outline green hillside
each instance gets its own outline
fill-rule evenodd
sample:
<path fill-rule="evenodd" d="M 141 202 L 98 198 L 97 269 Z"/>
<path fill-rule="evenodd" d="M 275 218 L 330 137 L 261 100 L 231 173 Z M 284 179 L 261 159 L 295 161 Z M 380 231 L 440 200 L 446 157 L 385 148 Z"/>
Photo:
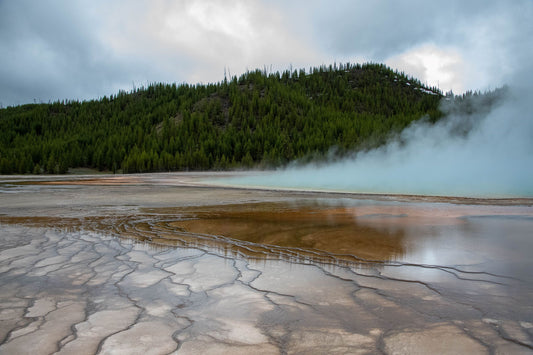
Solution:
<path fill-rule="evenodd" d="M 269 73 L 257 70 L 214 84 L 157 84 L 93 101 L 74 101 L 24 105 L 0 109 L 0 172 L 5 174 L 20 173 L 65 173 L 70 168 L 86 167 L 124 173 L 159 171 L 224 169 L 279 166 L 293 160 L 321 159 L 334 149 L 337 155 L 382 144 L 392 132 L 398 132 L 415 120 L 428 116 L 434 121 L 442 115 L 438 109 L 442 94 L 438 89 L 424 86 L 417 80 L 379 64 L 343 64 L 304 70 Z"/>

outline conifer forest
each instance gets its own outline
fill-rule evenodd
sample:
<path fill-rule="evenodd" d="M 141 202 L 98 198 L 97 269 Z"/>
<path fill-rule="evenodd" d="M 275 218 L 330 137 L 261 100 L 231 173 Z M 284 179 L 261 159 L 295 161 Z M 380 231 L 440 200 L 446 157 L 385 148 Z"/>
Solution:
<path fill-rule="evenodd" d="M 213 84 L 154 84 L 90 101 L 64 101 L 0 108 L 0 172 L 4 174 L 48 173 L 61 174 L 72 168 L 89 168 L 112 172 L 133 173 L 168 171 L 275 168 L 292 161 L 318 161 L 332 155 L 338 156 L 379 146 L 414 121 L 424 119 L 434 122 L 442 117 L 440 102 L 445 97 L 438 88 L 425 86 L 419 81 L 380 64 L 351 64 L 347 63 L 274 73 L 263 70 L 248 71 L 239 77 L 235 76 Z"/>

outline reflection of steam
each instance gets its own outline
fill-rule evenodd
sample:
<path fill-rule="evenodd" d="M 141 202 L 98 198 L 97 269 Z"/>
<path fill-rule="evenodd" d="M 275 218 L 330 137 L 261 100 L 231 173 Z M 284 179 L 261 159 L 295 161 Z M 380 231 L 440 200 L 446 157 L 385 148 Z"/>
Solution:
<path fill-rule="evenodd" d="M 314 204 L 290 207 L 291 203 L 227 205 L 222 209 L 194 211 L 195 218 L 176 221 L 168 224 L 167 229 L 184 231 L 197 235 L 223 236 L 230 238 L 236 245 L 252 243 L 264 250 L 269 258 L 280 251 L 297 250 L 301 257 L 307 254 L 315 256 L 343 255 L 348 259 L 395 260 L 400 259 L 405 255 L 403 230 L 399 229 L 393 232 L 385 231 L 369 226 L 359 225 L 353 209 L 339 206 L 322 208 Z M 217 240 L 218 244 L 223 240 Z M 250 255 L 249 251 L 244 254 Z"/>
<path fill-rule="evenodd" d="M 448 116 L 435 124 L 421 120 L 407 128 L 399 136 L 384 147 L 360 153 L 348 158 L 322 166 L 312 165 L 301 167 L 292 167 L 269 174 L 237 179 L 231 182 L 237 184 L 291 188 L 342 190 L 359 192 L 483 197 L 521 196 L 533 197 L 533 121 L 530 108 L 530 92 L 510 88 L 503 102 L 488 110 L 482 100 L 469 100 L 470 109 L 478 113 L 474 115 L 459 114 L 450 107 L 444 108 L 449 112 Z"/>

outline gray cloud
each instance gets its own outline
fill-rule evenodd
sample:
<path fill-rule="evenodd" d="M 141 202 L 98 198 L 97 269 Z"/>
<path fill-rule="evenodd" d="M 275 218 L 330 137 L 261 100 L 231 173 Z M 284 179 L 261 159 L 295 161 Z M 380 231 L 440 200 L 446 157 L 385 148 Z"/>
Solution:
<path fill-rule="evenodd" d="M 436 31 L 438 18 L 431 16 L 433 8 L 432 2 L 422 1 L 398 2 L 367 1 L 343 1 L 341 5 L 326 8 L 325 12 L 321 11 L 316 14 L 315 20 L 317 24 L 315 33 L 322 38 L 324 48 L 346 55 L 358 53 L 370 58 L 383 59 L 427 39 L 434 38 L 437 33 L 443 31 Z"/>
<path fill-rule="evenodd" d="M 117 79 L 128 77 L 117 60 L 108 54 L 108 50 L 99 42 L 91 28 L 99 26 L 98 21 L 93 21 L 91 16 L 85 13 L 72 2 L 50 2 L 18 1 L 0 3 L 0 50 L 3 54 L 1 59 L 0 72 L 3 83 L 0 87 L 0 101 L 8 101 L 3 104 L 14 104 L 30 102 L 35 99 L 44 101 L 69 98 L 83 98 L 102 95 L 116 90 L 115 83 Z"/>
<path fill-rule="evenodd" d="M 138 86 L 153 82 L 215 82 L 223 79 L 224 67 L 228 67 L 235 74 L 266 65 L 273 65 L 278 69 L 286 69 L 290 63 L 301 65 L 316 61 L 314 50 L 290 32 L 288 22 L 281 10 L 258 1 L 235 1 L 230 4 L 225 1 L 119 1 L 111 2 L 96 0 L 91 2 L 60 0 L 45 2 L 22 1 L 0 2 L 0 75 L 2 79 L 0 86 L 0 101 L 5 105 L 31 102 L 35 99 L 44 101 L 67 98 L 88 99 L 114 93 L 121 89 L 130 90 L 133 82 Z"/>
<path fill-rule="evenodd" d="M 335 2 L 334 6 L 327 6 L 321 1 L 312 2 L 310 13 L 313 25 L 308 28 L 316 39 L 316 43 L 326 52 L 338 57 L 356 57 L 381 62 L 425 46 L 431 46 L 459 53 L 464 63 L 458 66 L 462 82 L 454 86 L 466 89 L 484 89 L 508 82 L 509 75 L 524 63 L 515 59 L 517 53 L 523 52 L 518 46 L 531 37 L 532 31 L 531 18 L 533 14 L 533 2 L 526 0 L 507 2 L 496 0 L 484 1 L 480 0 L 464 1 L 459 0 L 439 1 L 410 0 L 406 1 L 384 1 L 345 0 Z M 424 72 L 423 68 L 418 68 L 409 74 L 416 75 Z M 420 77 L 423 82 L 428 78 Z M 402 70 L 410 68 L 405 65 Z"/>
<path fill-rule="evenodd" d="M 324 2 L 314 2 L 316 9 L 313 15 L 314 27 L 314 34 L 320 38 L 324 47 L 341 54 L 363 53 L 368 56 L 379 60 L 383 60 L 408 48 L 421 43 L 432 41 L 442 44 L 446 44 L 464 39 L 474 35 L 471 30 L 481 25 L 493 26 L 493 14 L 510 22 L 520 12 L 528 1 L 516 1 L 523 6 L 514 6 L 495 0 L 484 1 L 480 0 L 462 1 L 458 0 L 440 1 L 411 0 L 405 1 L 384 1 L 344 0 L 335 2 L 335 6 L 323 6 Z"/>
<path fill-rule="evenodd" d="M 240 0 L 231 2 L 215 0 L 149 1 L 140 0 L 107 2 L 103 0 L 85 1 L 54 0 L 48 2 L 21 0 L 0 2 L 0 101 L 4 105 L 69 98 L 88 99 L 110 94 L 154 81 L 173 82 L 215 82 L 222 79 L 224 67 L 229 67 L 233 75 L 265 65 L 281 70 L 289 66 L 306 67 L 337 61 L 386 61 L 395 55 L 397 65 L 404 65 L 416 74 L 427 75 L 422 64 L 406 64 L 405 56 L 429 45 L 459 54 L 462 62 L 448 69 L 456 72 L 453 80 L 463 76 L 463 87 L 475 89 L 499 84 L 523 62 L 519 55 L 527 45 L 525 33 L 532 37 L 533 2 L 526 0 L 506 2 L 492 0 L 459 1 L 455 0 L 434 2 L 419 0 L 401 1 L 284 1 Z"/>

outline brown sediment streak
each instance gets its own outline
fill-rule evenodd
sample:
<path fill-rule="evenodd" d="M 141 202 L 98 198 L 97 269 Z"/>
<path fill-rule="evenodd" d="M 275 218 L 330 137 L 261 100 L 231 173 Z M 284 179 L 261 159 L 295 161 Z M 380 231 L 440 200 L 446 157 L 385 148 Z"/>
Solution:
<path fill-rule="evenodd" d="M 324 204 L 302 204 L 278 202 L 188 207 L 143 208 L 137 213 L 129 215 L 88 216 L 76 218 L 46 217 L 24 217 L 0 216 L 0 223 L 20 224 L 58 228 L 70 230 L 92 230 L 160 245 L 195 247 L 203 246 L 256 259 L 267 259 L 304 260 L 328 264 L 352 262 L 359 263 L 383 263 L 400 260 L 407 251 L 406 231 L 413 227 L 418 234 L 429 233 L 436 226 L 456 226 L 466 223 L 463 217 L 476 216 L 482 213 L 494 216 L 509 214 L 509 208 L 503 209 L 497 206 L 452 206 L 442 205 L 378 206 L 374 205 L 341 207 Z M 531 217 L 531 211 L 517 206 L 512 215 Z"/>
<path fill-rule="evenodd" d="M 332 254 L 338 255 L 338 260 L 351 261 L 367 259 L 376 260 L 392 260 L 404 253 L 403 236 L 401 231 L 389 232 L 358 224 L 351 209 L 335 209 L 287 208 L 282 204 L 210 206 L 199 211 L 193 208 L 173 209 L 146 209 L 137 215 L 125 216 L 91 216 L 79 218 L 44 217 L 12 217 L 0 216 L 0 223 L 21 224 L 39 227 L 52 227 L 70 230 L 75 229 L 93 230 L 161 245 L 188 246 L 208 245 L 211 247 L 241 253 L 252 258 L 286 258 L 295 257 L 332 262 Z"/>
<path fill-rule="evenodd" d="M 142 180 L 138 178 L 125 176 L 118 176 L 120 177 L 98 178 L 82 178 L 70 180 L 71 179 L 58 180 L 42 181 L 32 182 L 32 184 L 41 185 L 81 185 L 79 186 L 88 185 L 103 186 L 126 185 L 136 185 L 142 182 Z"/>
<path fill-rule="evenodd" d="M 387 260 L 393 259 L 404 252 L 401 231 L 385 232 L 358 223 L 351 209 L 325 208 L 290 208 L 277 204 L 265 205 L 237 205 L 205 211 L 189 212 L 192 218 L 174 221 L 167 224 L 166 228 L 174 228 L 197 234 L 221 235 L 236 240 L 271 246 L 323 251 L 328 253 L 352 255 L 361 258 Z"/>

